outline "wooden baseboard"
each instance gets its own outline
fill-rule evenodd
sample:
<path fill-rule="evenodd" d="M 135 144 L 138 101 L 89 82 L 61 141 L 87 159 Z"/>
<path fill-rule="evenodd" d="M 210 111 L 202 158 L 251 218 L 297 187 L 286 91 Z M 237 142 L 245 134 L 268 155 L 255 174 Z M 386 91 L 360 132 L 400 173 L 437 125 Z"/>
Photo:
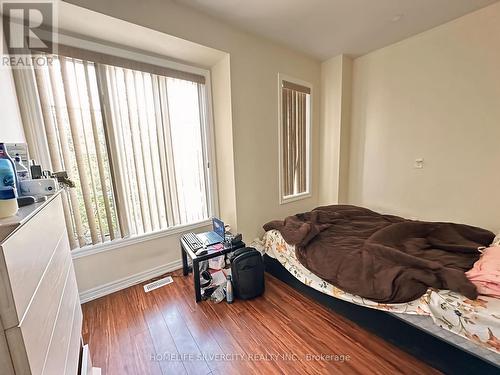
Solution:
<path fill-rule="evenodd" d="M 80 292 L 80 300 L 82 304 L 107 295 L 129 287 L 159 276 L 182 268 L 182 262 L 180 259 L 175 261 L 123 278 L 98 286 L 82 292 Z"/>

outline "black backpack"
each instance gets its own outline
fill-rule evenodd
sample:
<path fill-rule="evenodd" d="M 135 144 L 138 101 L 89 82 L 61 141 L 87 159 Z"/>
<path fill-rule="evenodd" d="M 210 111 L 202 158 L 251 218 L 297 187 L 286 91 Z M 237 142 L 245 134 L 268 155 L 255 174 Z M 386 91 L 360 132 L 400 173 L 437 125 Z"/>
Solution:
<path fill-rule="evenodd" d="M 265 289 L 264 274 L 265 266 L 261 254 L 255 249 L 250 247 L 246 247 L 237 250 L 230 256 L 232 280 L 234 289 L 235 297 L 244 300 L 254 298 L 263 294 Z"/>

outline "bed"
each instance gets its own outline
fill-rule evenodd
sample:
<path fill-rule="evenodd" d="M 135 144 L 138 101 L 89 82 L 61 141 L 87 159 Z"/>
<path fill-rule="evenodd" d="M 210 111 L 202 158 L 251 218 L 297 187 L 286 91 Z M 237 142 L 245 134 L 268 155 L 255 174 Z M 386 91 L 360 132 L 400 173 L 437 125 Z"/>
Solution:
<path fill-rule="evenodd" d="M 406 303 L 390 304 L 374 302 L 343 291 L 312 273 L 301 264 L 296 256 L 295 247 L 286 243 L 279 231 L 271 230 L 266 232 L 261 242 L 255 244 L 265 255 L 266 263 L 274 275 L 297 286 L 298 284 L 289 279 L 287 273 L 304 286 L 305 291 L 312 289 L 336 300 L 341 300 L 367 309 L 384 311 L 400 321 L 424 331 L 468 353 L 481 358 L 480 362 L 476 363 L 470 359 L 467 361 L 460 351 L 455 354 L 452 362 L 439 357 L 430 359 L 425 353 L 420 353 L 421 349 L 409 348 L 410 352 L 445 372 L 465 369 L 465 364 L 472 365 L 476 369 L 482 368 L 482 373 L 498 373 L 500 364 L 500 301 L 494 298 L 482 296 L 475 300 L 470 300 L 457 293 L 445 290 L 429 289 L 424 295 L 417 299 Z M 456 355 L 460 355 L 463 362 L 457 360 Z M 433 345 L 440 347 L 440 343 L 436 341 Z M 353 318 L 349 312 L 348 317 Z M 442 348 L 437 352 L 443 352 Z"/>

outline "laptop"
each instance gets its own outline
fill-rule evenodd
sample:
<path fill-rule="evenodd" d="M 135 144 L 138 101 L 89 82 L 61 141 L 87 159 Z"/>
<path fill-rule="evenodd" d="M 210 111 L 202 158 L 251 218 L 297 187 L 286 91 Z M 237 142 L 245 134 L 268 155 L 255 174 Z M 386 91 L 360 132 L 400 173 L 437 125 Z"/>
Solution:
<path fill-rule="evenodd" d="M 224 242 L 225 236 L 225 228 L 224 223 L 220 220 L 216 218 L 212 218 L 213 230 L 209 232 L 206 232 L 196 235 L 200 241 L 203 245 L 208 246 L 219 243 Z"/>

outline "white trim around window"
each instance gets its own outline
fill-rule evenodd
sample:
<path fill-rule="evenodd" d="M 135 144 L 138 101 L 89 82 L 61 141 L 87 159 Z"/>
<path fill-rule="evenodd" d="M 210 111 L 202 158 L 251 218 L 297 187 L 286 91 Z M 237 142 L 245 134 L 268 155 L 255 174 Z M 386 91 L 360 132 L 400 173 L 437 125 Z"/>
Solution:
<path fill-rule="evenodd" d="M 278 73 L 278 128 L 278 138 L 279 142 L 278 147 L 278 161 L 279 169 L 278 173 L 279 193 L 279 202 L 281 205 L 307 198 L 312 196 L 311 188 L 312 184 L 312 129 L 313 123 L 312 119 L 313 97 L 314 96 L 312 83 L 280 73 Z M 283 81 L 289 82 L 309 89 L 311 94 L 307 95 L 306 114 L 306 151 L 305 155 L 306 159 L 306 191 L 291 195 L 285 195 L 283 176 L 284 169 L 283 160 L 283 149 L 284 145 L 283 134 L 283 96 L 282 91 L 283 85 Z"/>
<path fill-rule="evenodd" d="M 197 231 L 199 229 L 212 225 L 212 220 L 205 220 L 200 222 L 176 227 L 167 229 L 126 238 L 117 239 L 99 244 L 87 246 L 75 249 L 71 251 L 72 259 L 76 259 L 104 252 L 118 249 L 140 243 L 171 236 L 183 234 L 189 232 Z"/>

